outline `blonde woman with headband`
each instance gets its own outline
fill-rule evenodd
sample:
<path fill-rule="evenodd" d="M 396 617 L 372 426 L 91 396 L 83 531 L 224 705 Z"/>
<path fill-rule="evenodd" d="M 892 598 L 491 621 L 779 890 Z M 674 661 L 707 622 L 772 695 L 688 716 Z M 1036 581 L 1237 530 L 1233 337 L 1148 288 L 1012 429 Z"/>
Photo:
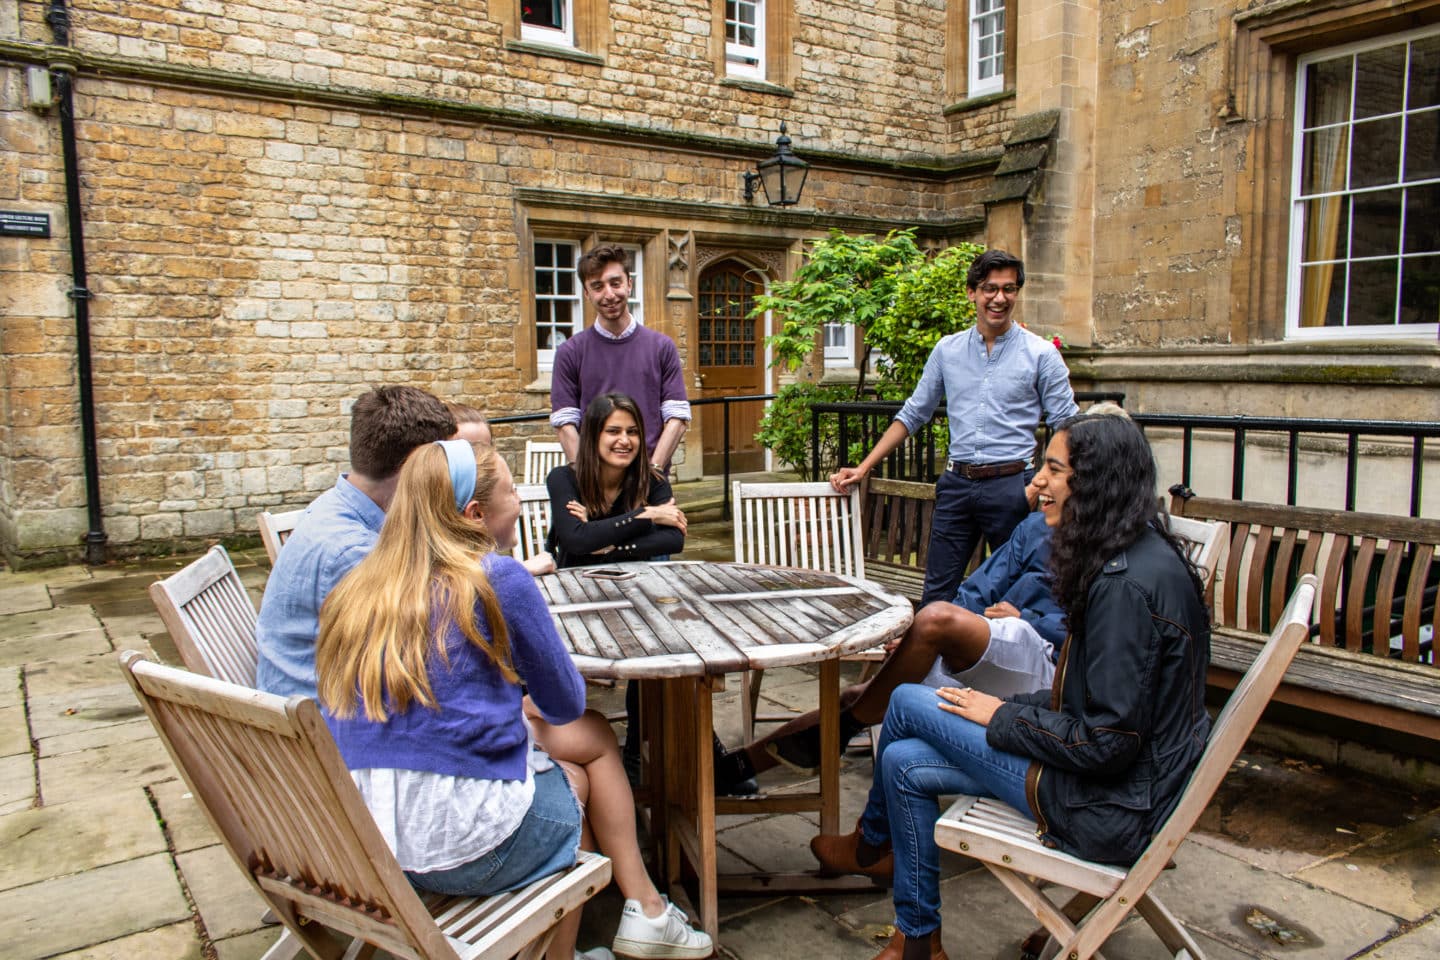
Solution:
<path fill-rule="evenodd" d="M 318 693 L 331 731 L 367 806 L 412 884 L 419 890 L 458 895 L 485 895 L 511 890 L 574 864 L 578 848 L 598 849 L 611 858 L 615 881 L 627 900 L 613 947 L 624 955 L 652 958 L 702 958 L 712 953 L 712 942 L 660 896 L 644 869 L 635 833 L 633 801 L 613 734 L 600 715 L 585 712 L 585 692 L 531 574 L 516 559 L 495 552 L 513 546 L 519 501 L 507 466 L 491 449 L 447 439 L 415 449 L 399 472 L 396 491 L 374 550 L 331 592 L 322 609 L 316 655 Z M 608 960 L 606 948 L 574 953 L 579 911 L 567 917 L 546 955 L 551 960 Z"/>

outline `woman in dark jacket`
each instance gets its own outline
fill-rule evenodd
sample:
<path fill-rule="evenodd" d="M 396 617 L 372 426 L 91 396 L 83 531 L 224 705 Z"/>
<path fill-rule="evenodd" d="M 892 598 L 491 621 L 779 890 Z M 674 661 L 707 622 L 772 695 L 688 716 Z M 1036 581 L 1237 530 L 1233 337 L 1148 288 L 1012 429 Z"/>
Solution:
<path fill-rule="evenodd" d="M 962 793 L 996 797 L 1036 817 L 1043 843 L 1087 859 L 1119 864 L 1132 864 L 1175 805 L 1205 746 L 1210 724 L 1203 703 L 1210 631 L 1199 576 L 1167 529 L 1156 495 L 1154 458 L 1139 428 L 1124 418 L 1081 415 L 1057 430 L 1034 481 L 1047 522 L 1055 528 L 1051 554 L 1053 588 L 1071 631 L 1061 654 L 1052 690 L 1000 700 L 972 689 L 903 686 L 891 697 L 869 802 L 853 834 L 815 838 L 811 847 L 827 867 L 880 875 L 892 850 L 897 934 L 876 960 L 917 960 L 944 956 L 939 927 L 938 851 L 932 834 L 940 795 Z"/>
<path fill-rule="evenodd" d="M 684 514 L 676 505 L 668 482 L 652 471 L 645 443 L 645 428 L 638 405 L 624 394 L 608 393 L 595 398 L 583 414 L 576 463 L 555 468 L 546 479 L 551 501 L 551 530 L 546 544 L 560 568 L 656 558 L 681 552 L 687 527 Z"/>

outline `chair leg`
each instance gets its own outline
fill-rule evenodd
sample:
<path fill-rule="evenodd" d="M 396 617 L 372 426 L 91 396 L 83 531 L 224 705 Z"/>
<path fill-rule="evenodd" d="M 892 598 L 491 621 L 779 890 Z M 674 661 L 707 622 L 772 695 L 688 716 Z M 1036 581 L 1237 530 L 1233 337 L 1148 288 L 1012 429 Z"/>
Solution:
<path fill-rule="evenodd" d="M 1047 943 L 1052 945 L 1051 955 L 1058 950 L 1058 943 L 1054 942 L 1046 928 L 1042 926 L 1030 934 L 1021 944 L 1021 957 L 1031 957 L 1037 960 L 1043 960 Z M 1072 924 L 1077 924 L 1100 902 L 1100 898 L 1092 894 L 1078 892 L 1060 909 Z"/>
<path fill-rule="evenodd" d="M 745 673 L 742 680 L 741 701 L 742 723 L 742 735 L 746 743 L 753 740 L 761 686 L 763 675 L 763 670 L 752 670 Z"/>
<path fill-rule="evenodd" d="M 986 862 L 985 867 L 1050 931 L 1051 937 L 1041 958 L 1060 956 L 1070 958 L 1074 942 L 1080 932 L 1062 910 L 1056 907 L 1032 880 L 1006 868 Z M 1106 960 L 1096 945 L 1094 949 L 1079 952 L 1074 960 Z M 1108 930 L 1100 943 L 1110 934 Z"/>
<path fill-rule="evenodd" d="M 1205 960 L 1205 955 L 1198 944 L 1168 908 L 1150 893 L 1146 893 L 1137 904 L 1136 909 L 1167 948 L 1178 958 L 1184 952 L 1188 952 L 1190 960 Z"/>

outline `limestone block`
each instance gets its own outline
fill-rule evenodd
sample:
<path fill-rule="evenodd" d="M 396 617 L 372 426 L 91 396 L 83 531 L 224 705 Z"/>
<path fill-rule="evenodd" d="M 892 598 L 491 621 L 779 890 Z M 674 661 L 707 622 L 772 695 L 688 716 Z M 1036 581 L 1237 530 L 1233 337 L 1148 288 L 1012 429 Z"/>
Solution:
<path fill-rule="evenodd" d="M 185 536 L 217 536 L 234 531 L 233 513 L 229 510 L 218 509 L 216 510 L 195 510 L 182 514 L 182 523 Z"/>
<path fill-rule="evenodd" d="M 39 550 L 51 547 L 68 547 L 79 543 L 88 529 L 88 515 L 84 508 L 74 509 L 25 509 L 16 513 L 15 528 L 15 547 L 26 550 Z"/>

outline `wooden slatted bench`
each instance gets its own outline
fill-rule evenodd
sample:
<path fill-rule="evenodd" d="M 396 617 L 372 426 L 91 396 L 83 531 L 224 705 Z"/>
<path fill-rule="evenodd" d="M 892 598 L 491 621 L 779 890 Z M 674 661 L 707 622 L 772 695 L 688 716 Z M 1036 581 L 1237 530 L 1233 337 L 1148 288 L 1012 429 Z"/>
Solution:
<path fill-rule="evenodd" d="M 933 484 L 919 482 L 867 477 L 861 485 L 861 537 L 863 545 L 865 577 L 917 603 L 921 599 L 934 506 L 935 489 Z"/>
<path fill-rule="evenodd" d="M 1228 689 L 1250 665 L 1299 577 L 1311 571 L 1321 577 L 1311 642 L 1302 647 L 1274 700 L 1319 712 L 1440 742 L 1440 675 L 1432 640 L 1422 637 L 1422 625 L 1440 631 L 1440 611 L 1434 598 L 1440 567 L 1435 561 L 1440 542 L 1440 521 L 1198 497 L 1173 487 L 1171 513 L 1190 518 L 1228 522 L 1232 533 L 1219 569 L 1213 607 L 1211 683 Z"/>

